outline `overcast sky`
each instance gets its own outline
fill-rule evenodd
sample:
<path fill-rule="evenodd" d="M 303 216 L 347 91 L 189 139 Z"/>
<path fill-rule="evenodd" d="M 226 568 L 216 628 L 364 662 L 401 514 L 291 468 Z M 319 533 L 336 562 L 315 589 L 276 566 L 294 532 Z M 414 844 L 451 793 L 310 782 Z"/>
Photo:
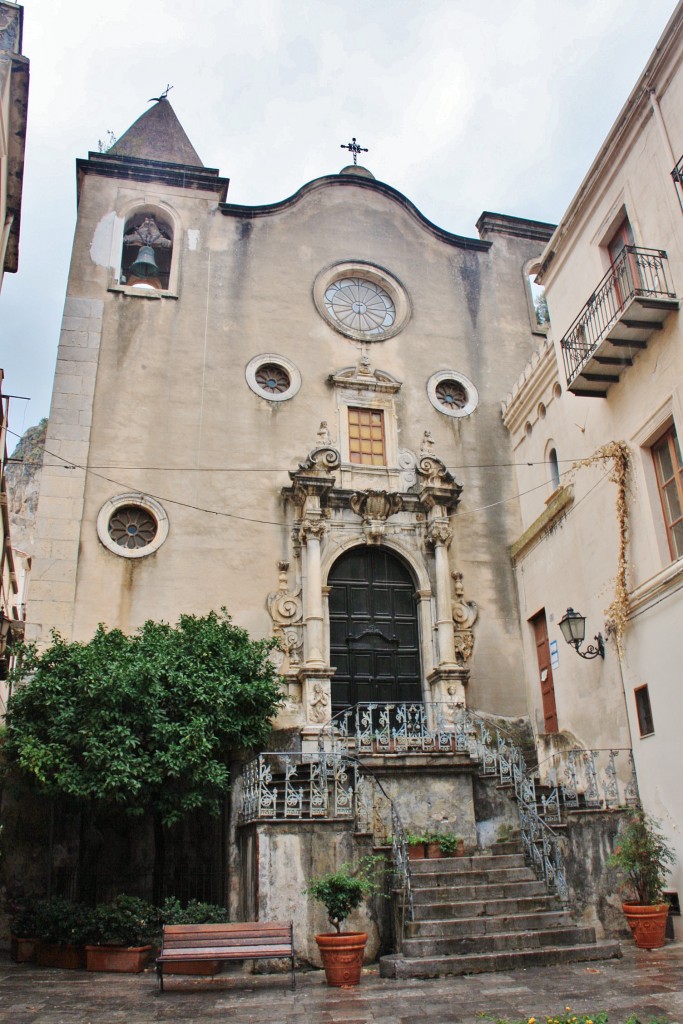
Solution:
<path fill-rule="evenodd" d="M 474 225 L 483 209 L 554 222 L 559 219 L 644 66 L 675 6 L 674 0 L 398 0 L 32 0 L 25 0 L 23 53 L 31 60 L 28 132 L 18 275 L 6 275 L 0 302 L 0 364 L 5 370 L 5 392 L 31 397 L 30 403 L 12 402 L 11 426 L 19 433 L 48 413 L 75 216 L 75 159 L 94 149 L 110 130 L 119 137 L 169 82 L 171 103 L 203 162 L 231 178 L 229 201 L 240 204 L 272 203 L 290 195 L 309 179 L 338 171 L 346 161 L 340 147 L 354 136 L 371 151 L 361 161 L 379 178 L 403 192 L 431 220 L 453 232 L 476 236 Z"/>

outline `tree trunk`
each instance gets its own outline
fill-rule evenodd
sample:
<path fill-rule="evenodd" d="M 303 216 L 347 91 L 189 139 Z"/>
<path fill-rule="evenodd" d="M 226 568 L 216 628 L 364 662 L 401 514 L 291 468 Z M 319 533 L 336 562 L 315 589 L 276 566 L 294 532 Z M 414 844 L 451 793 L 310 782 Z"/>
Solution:
<path fill-rule="evenodd" d="M 92 802 L 88 802 L 82 805 L 80 815 L 78 878 L 78 900 L 92 906 L 96 904 L 98 896 L 98 877 L 99 857 L 103 842 L 103 837 L 97 826 Z"/>
<path fill-rule="evenodd" d="M 165 844 L 165 832 L 161 817 L 158 813 L 153 813 L 153 822 L 154 852 L 152 889 L 152 902 L 157 906 L 161 905 L 164 897 L 166 849 Z"/>

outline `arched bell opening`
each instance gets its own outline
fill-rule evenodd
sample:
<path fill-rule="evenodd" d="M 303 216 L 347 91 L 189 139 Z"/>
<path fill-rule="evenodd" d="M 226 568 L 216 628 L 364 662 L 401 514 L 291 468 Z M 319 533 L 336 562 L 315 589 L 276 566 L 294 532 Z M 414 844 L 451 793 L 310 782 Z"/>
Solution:
<path fill-rule="evenodd" d="M 121 267 L 121 283 L 129 287 L 149 288 L 166 291 L 169 287 L 173 250 L 173 229 L 170 223 L 155 211 L 144 210 L 137 212 L 127 220 L 124 228 Z"/>
<path fill-rule="evenodd" d="M 359 703 L 408 703 L 422 700 L 420 626 L 415 580 L 406 562 L 384 546 L 357 546 L 343 553 L 331 567 L 327 582 L 329 591 L 330 664 L 335 671 L 331 683 L 332 714 Z"/>

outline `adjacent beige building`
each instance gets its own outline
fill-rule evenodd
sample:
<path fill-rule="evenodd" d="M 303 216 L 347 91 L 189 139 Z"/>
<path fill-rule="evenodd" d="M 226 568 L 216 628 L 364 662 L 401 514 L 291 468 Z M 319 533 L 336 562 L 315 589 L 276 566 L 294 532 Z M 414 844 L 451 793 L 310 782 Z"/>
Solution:
<path fill-rule="evenodd" d="M 0 2 L 0 290 L 5 272 L 17 272 L 29 76 L 29 61 L 22 53 L 23 7 L 7 2 Z M 23 623 L 30 558 L 24 553 L 14 549 L 11 542 L 7 490 L 5 478 L 7 451 L 6 441 L 9 399 L 3 392 L 4 374 L 0 369 L 0 516 L 2 520 L 2 546 L 0 558 L 0 718 L 4 713 L 8 694 L 6 680 L 11 658 L 12 642 L 23 637 Z"/>
<path fill-rule="evenodd" d="M 683 283 L 683 117 L 683 7 L 679 3 L 650 60 L 533 272 L 544 286 L 553 324 L 503 404 L 503 415 L 514 449 L 523 529 L 513 548 L 523 630 L 528 703 L 543 765 L 554 765 L 557 751 L 572 746 L 603 750 L 602 761 L 618 748 L 622 765 L 632 745 L 644 807 L 659 819 L 679 858 L 670 883 L 677 892 L 683 887 L 683 804 L 674 755 L 683 723 L 680 683 L 683 610 L 683 468 L 679 440 L 683 433 L 683 332 L 679 294 Z M 586 645 L 600 632 L 605 639 L 605 655 L 581 662 L 562 638 L 558 624 L 570 606 L 586 616 Z M 613 441 L 627 445 L 628 473 L 624 516 L 618 509 L 619 491 Z M 616 626 L 624 626 L 620 651 L 616 641 Z M 625 560 L 620 563 L 620 539 L 624 539 Z"/>

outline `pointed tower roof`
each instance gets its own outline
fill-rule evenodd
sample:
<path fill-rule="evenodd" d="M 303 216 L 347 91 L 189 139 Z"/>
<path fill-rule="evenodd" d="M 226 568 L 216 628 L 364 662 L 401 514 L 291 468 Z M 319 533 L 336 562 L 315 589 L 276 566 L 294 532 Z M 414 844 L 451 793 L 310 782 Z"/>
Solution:
<path fill-rule="evenodd" d="M 162 97 L 149 109 L 143 113 L 108 151 L 108 155 L 133 157 L 145 160 L 152 160 L 198 167 L 204 166 L 179 121 L 168 99 Z"/>

